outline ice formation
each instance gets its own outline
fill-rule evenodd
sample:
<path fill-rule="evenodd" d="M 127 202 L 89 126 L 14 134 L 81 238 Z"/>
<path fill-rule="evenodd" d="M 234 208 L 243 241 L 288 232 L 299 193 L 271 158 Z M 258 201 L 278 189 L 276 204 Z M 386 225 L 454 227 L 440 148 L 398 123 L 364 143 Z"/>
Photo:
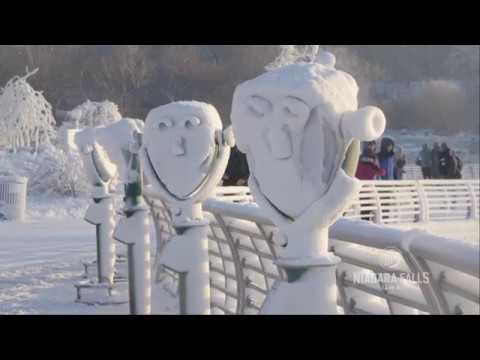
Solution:
<path fill-rule="evenodd" d="M 173 218 L 172 222 L 177 232 L 164 248 L 159 261 L 161 265 L 181 273 L 185 276 L 185 286 L 186 296 L 180 306 L 180 312 L 188 314 L 210 314 L 210 291 L 208 241 L 207 233 L 209 221 L 203 217 L 202 201 L 212 194 L 224 173 L 227 165 L 231 147 L 234 142 L 230 128 L 222 132 L 222 124 L 219 114 L 212 105 L 194 101 L 172 103 L 154 109 L 148 114 L 145 125 L 141 155 L 145 173 L 153 192 L 169 204 Z"/>
<path fill-rule="evenodd" d="M 82 147 L 88 144 L 98 143 L 106 153 L 111 161 L 117 166 L 119 180 L 123 182 L 127 179 L 128 171 L 128 160 L 126 157 L 129 147 L 133 140 L 133 136 L 134 132 L 142 132 L 143 126 L 143 122 L 135 119 L 124 118 L 109 125 L 83 129 L 73 129 L 65 131 L 65 145 L 72 153 L 77 153 L 82 151 Z"/>
<path fill-rule="evenodd" d="M 264 303 L 261 314 L 336 314 L 337 304 L 335 267 L 341 260 L 328 250 L 328 229 L 342 214 L 360 190 L 360 182 L 346 174 L 342 167 L 348 150 L 352 141 L 376 139 L 384 132 L 385 118 L 380 109 L 369 107 L 358 110 L 358 86 L 351 75 L 335 69 L 335 56 L 327 53 L 315 54 L 315 62 L 309 59 L 275 69 L 238 86 L 234 94 L 231 117 L 238 148 L 246 154 L 250 169 L 249 187 L 255 200 L 280 230 L 285 245 L 276 263 L 286 271 L 287 281 L 276 284 Z"/>
<path fill-rule="evenodd" d="M 385 125 L 385 119 L 380 109 L 369 107 L 359 110 L 357 101 L 358 87 L 352 76 L 334 68 L 334 58 L 331 54 L 316 59 L 325 63 L 300 63 L 288 65 L 266 73 L 237 87 L 232 106 L 232 121 L 239 149 L 247 153 L 249 165 L 262 193 L 282 212 L 292 218 L 298 217 L 310 206 L 328 191 L 343 162 L 346 149 L 354 138 L 361 140 L 373 139 L 383 132 Z"/>
<path fill-rule="evenodd" d="M 194 101 L 190 102 L 178 102 L 165 105 L 151 111 L 146 120 L 144 135 L 144 145 L 153 168 L 163 184 L 173 197 L 185 199 L 192 195 L 206 180 L 218 151 L 216 140 L 217 133 L 222 131 L 222 122 L 215 108 L 208 104 Z"/>
<path fill-rule="evenodd" d="M 68 122 L 70 127 L 77 128 L 108 126 L 122 119 L 122 116 L 116 104 L 110 101 L 96 102 L 88 100 L 81 104 L 69 112 L 68 115 L 69 120 Z"/>
<path fill-rule="evenodd" d="M 315 60 L 318 54 L 325 54 L 325 52 L 320 52 L 319 45 L 306 45 L 302 46 L 294 45 L 280 45 L 280 53 L 274 61 L 265 67 L 268 71 L 277 69 L 284 66 L 295 63 L 302 62 L 310 62 Z"/>
<path fill-rule="evenodd" d="M 7 82 L 4 88 L 0 90 L 0 132 L 6 140 L 7 144 L 11 146 L 15 152 L 21 148 L 34 148 L 37 152 L 39 146 L 43 144 L 50 143 L 55 138 L 56 134 L 55 128 L 56 122 L 53 116 L 51 105 L 44 97 L 41 92 L 34 90 L 27 81 L 27 78 L 35 74 L 39 70 L 37 69 L 22 77 L 16 76 Z"/>

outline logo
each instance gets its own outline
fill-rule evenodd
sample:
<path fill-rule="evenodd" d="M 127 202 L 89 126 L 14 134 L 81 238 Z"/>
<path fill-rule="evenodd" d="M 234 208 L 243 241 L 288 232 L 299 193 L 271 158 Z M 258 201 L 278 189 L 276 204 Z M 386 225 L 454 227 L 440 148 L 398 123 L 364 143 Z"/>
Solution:
<path fill-rule="evenodd" d="M 395 248 L 386 248 L 384 249 L 371 249 L 372 253 L 378 260 L 377 264 L 379 265 L 380 271 L 374 272 L 370 271 L 366 272 L 359 272 L 353 273 L 353 279 L 354 283 L 368 285 L 376 284 L 386 290 L 398 290 L 402 288 L 405 281 L 410 282 L 414 282 L 418 284 L 429 282 L 429 272 L 416 274 L 409 271 L 407 265 L 401 266 L 404 261 L 401 252 Z"/>
<path fill-rule="evenodd" d="M 385 269 L 392 270 L 397 270 L 399 266 L 402 262 L 403 258 L 399 251 L 397 249 L 391 248 L 387 248 L 385 249 L 375 251 L 378 253 L 378 254 L 380 262 L 380 266 Z"/>

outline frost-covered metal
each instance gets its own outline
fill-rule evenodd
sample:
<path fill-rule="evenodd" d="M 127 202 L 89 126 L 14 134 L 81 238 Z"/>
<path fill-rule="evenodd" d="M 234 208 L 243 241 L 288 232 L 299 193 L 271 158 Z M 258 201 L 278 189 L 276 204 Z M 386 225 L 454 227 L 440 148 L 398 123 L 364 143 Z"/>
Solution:
<path fill-rule="evenodd" d="M 358 108 L 358 87 L 353 77 L 346 73 L 335 69 L 335 57 L 331 53 L 319 52 L 315 58 L 280 67 L 239 85 L 234 92 L 231 118 L 238 148 L 246 154 L 250 169 L 249 186 L 255 200 L 277 227 L 286 245 L 282 249 L 276 262 L 287 273 L 287 281 L 277 283 L 262 309 L 262 313 L 318 313 L 331 314 L 336 313 L 335 265 L 340 261 L 328 248 L 328 228 L 341 216 L 360 189 L 360 182 L 352 177 L 356 160 L 349 165 L 346 173 L 343 168 L 348 150 L 355 141 L 371 141 L 381 136 L 385 128 L 385 117 L 380 109 L 373 107 Z"/>
<path fill-rule="evenodd" d="M 213 193 L 226 168 L 233 140 L 230 130 L 222 131 L 222 123 L 216 109 L 210 104 L 192 101 L 171 103 L 154 109 L 148 114 L 145 125 L 144 140 L 141 154 L 144 170 L 152 191 L 169 204 L 172 210 L 172 225 L 176 233 L 160 255 L 160 265 L 178 273 L 180 277 L 180 290 L 185 293 L 180 304 L 181 312 L 189 314 L 210 314 L 210 296 L 207 234 L 209 221 L 203 215 L 202 202 Z"/>
<path fill-rule="evenodd" d="M 479 258 L 480 250 L 478 244 L 461 242 L 433 235 L 417 230 L 404 231 L 362 221 L 345 218 L 338 220 L 330 229 L 330 250 L 342 259 L 336 270 L 337 300 L 339 314 L 479 314 L 480 283 Z M 275 235 L 278 231 L 262 210 L 253 202 L 244 188 L 240 188 L 236 195 L 233 188 L 224 189 L 220 188 L 216 196 L 206 201 L 203 206 L 210 221 L 209 237 L 211 292 L 211 306 L 213 314 L 258 314 L 265 300 L 275 283 L 285 278 L 284 271 L 274 263 L 283 245 Z M 162 201 L 149 194 L 154 222 L 162 231 L 158 233 L 160 243 L 168 242 L 173 230 L 169 226 L 171 220 L 168 209 Z"/>

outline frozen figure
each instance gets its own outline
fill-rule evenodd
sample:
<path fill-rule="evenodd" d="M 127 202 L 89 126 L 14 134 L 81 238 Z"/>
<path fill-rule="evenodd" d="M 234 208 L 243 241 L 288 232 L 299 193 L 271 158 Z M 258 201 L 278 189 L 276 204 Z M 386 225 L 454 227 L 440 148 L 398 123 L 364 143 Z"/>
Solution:
<path fill-rule="evenodd" d="M 328 229 L 350 204 L 360 189 L 360 182 L 353 177 L 355 170 L 347 175 L 341 166 L 345 163 L 347 150 L 354 141 L 371 141 L 381 136 L 385 128 L 385 117 L 380 109 L 373 107 L 358 108 L 357 96 L 359 89 L 353 77 L 346 73 L 335 69 L 335 57 L 329 53 L 321 52 L 315 62 L 296 63 L 273 70 L 241 84 L 236 88 L 233 100 L 231 118 L 238 148 L 246 154 L 250 170 L 249 185 L 256 202 L 278 227 L 287 244 L 276 263 L 285 270 L 289 281 L 277 283 L 265 302 L 261 312 L 265 314 L 276 313 L 303 314 L 337 313 L 335 267 L 340 259 L 328 250 Z M 359 154 L 354 152 L 356 163 Z"/>
<path fill-rule="evenodd" d="M 141 132 L 141 125 L 138 121 L 131 119 L 123 119 L 110 125 L 83 129 L 67 129 L 65 133 L 65 145 L 68 152 L 79 152 L 82 156 L 82 161 L 93 189 L 93 201 L 90 205 L 85 215 L 85 220 L 96 226 L 97 256 L 96 261 L 98 284 L 112 286 L 114 282 L 116 259 L 116 248 L 113 236 L 115 225 L 115 212 L 111 190 L 112 184 L 117 178 L 124 183 L 127 178 L 127 169 L 128 163 L 125 156 L 134 138 L 134 134 Z"/>
<path fill-rule="evenodd" d="M 181 313 L 194 314 L 210 314 L 209 267 L 207 229 L 208 223 L 203 215 L 201 203 L 212 193 L 224 174 L 230 153 L 230 147 L 234 145 L 231 130 L 222 131 L 222 124 L 219 114 L 212 105 L 193 101 L 171 103 L 151 110 L 146 119 L 141 156 L 145 174 L 151 187 L 151 192 L 157 194 L 168 204 L 171 209 L 176 236 L 170 240 L 161 256 L 161 264 L 179 273 L 181 280 L 181 289 L 186 290 L 186 296 L 182 296 L 185 302 L 180 305 Z"/>

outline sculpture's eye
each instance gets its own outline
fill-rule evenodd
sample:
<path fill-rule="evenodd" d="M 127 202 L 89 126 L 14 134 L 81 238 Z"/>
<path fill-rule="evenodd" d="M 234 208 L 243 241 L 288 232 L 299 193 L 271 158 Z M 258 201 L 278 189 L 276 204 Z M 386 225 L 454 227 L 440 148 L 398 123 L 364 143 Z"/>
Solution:
<path fill-rule="evenodd" d="M 247 105 L 250 111 L 259 117 L 263 117 L 266 114 L 271 112 L 273 108 L 272 103 L 267 99 L 260 96 L 252 95 L 254 96 L 250 96 L 247 100 Z"/>
<path fill-rule="evenodd" d="M 173 126 L 173 122 L 169 119 L 167 118 L 163 118 L 165 119 L 160 120 L 157 125 L 159 130 L 166 130 L 167 128 L 171 128 Z"/>
<path fill-rule="evenodd" d="M 309 116 L 310 110 L 309 106 L 301 100 L 297 98 L 291 97 L 287 97 L 283 102 L 282 106 L 284 111 L 287 115 L 287 116 L 306 120 Z"/>
<path fill-rule="evenodd" d="M 198 126 L 201 124 L 201 120 L 197 117 L 193 116 L 185 120 L 184 125 L 184 127 L 188 129 L 194 127 Z"/>

